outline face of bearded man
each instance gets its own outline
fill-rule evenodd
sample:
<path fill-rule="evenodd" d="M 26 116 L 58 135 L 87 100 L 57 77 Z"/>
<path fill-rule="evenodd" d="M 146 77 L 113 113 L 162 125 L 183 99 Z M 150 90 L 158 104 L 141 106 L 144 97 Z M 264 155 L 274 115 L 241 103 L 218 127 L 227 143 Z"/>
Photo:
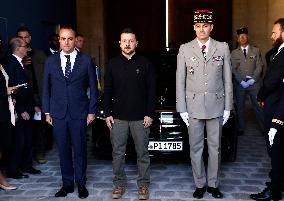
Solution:
<path fill-rule="evenodd" d="M 273 47 L 275 47 L 279 46 L 283 43 L 282 36 L 283 30 L 282 32 L 281 26 L 280 24 L 276 24 L 273 26 L 271 38 Z"/>
<path fill-rule="evenodd" d="M 121 36 L 121 38 L 119 42 L 120 43 L 120 47 L 122 51 L 122 54 L 126 56 L 133 56 L 131 55 L 135 54 L 135 50 L 138 44 L 138 40 L 137 42 L 135 34 L 131 33 L 122 33 Z"/>

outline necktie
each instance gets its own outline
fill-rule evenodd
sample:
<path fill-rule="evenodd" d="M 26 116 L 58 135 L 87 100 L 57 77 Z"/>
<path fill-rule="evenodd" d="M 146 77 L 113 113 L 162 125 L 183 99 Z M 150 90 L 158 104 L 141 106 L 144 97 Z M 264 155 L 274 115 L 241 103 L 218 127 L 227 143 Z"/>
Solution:
<path fill-rule="evenodd" d="M 69 78 L 69 77 L 71 73 L 71 66 L 70 55 L 65 55 L 66 59 L 67 58 L 65 70 L 65 77 L 68 78 Z"/>
<path fill-rule="evenodd" d="M 243 49 L 244 56 L 246 57 L 247 56 L 246 49 Z"/>
<path fill-rule="evenodd" d="M 202 45 L 202 53 L 205 60 L 206 58 L 206 51 L 205 53 L 206 46 L 204 45 Z"/>

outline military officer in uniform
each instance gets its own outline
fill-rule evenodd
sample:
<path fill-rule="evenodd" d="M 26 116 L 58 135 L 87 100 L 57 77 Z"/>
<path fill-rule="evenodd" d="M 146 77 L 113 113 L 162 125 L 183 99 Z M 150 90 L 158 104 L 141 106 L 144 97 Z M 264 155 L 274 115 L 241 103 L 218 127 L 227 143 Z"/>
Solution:
<path fill-rule="evenodd" d="M 194 12 L 194 28 L 197 37 L 193 40 L 180 46 L 179 52 L 177 58 L 176 87 L 176 108 L 183 120 L 188 126 L 191 162 L 194 179 L 196 187 L 193 197 L 201 199 L 206 191 L 210 193 L 216 198 L 222 198 L 223 195 L 218 188 L 219 182 L 220 165 L 221 157 L 221 141 L 222 127 L 227 121 L 230 115 L 230 111 L 233 107 L 233 95 L 232 74 L 230 58 L 230 52 L 227 43 L 223 42 L 219 42 L 211 38 L 210 34 L 213 29 L 213 15 L 211 11 L 207 10 L 198 10 Z M 202 155 L 204 144 L 204 127 L 206 127 L 207 133 L 207 142 L 209 155 L 208 160 L 207 177 L 204 165 Z"/>
<path fill-rule="evenodd" d="M 272 34 L 271 38 L 275 37 L 280 34 L 282 41 L 282 43 L 278 49 L 277 53 L 274 56 L 267 69 L 263 84 L 257 96 L 258 100 L 263 107 L 265 124 L 265 127 L 268 133 L 265 137 L 266 137 L 266 142 L 269 154 L 271 158 L 271 170 L 269 174 L 271 181 L 267 187 L 261 192 L 257 194 L 251 194 L 250 197 L 256 200 L 264 200 L 268 201 L 272 200 L 274 201 L 283 199 L 281 192 L 284 179 L 284 127 L 283 129 L 284 121 L 284 67 L 284 18 L 280 18 L 275 22 L 272 30 Z"/>
<path fill-rule="evenodd" d="M 264 124 L 263 113 L 262 109 L 258 105 L 256 97 L 260 86 L 261 77 L 261 73 L 263 69 L 263 64 L 261 56 L 259 49 L 249 44 L 248 35 L 248 28 L 241 28 L 237 30 L 237 31 L 239 47 L 231 52 L 231 56 L 233 77 L 234 93 L 236 102 L 237 110 L 237 115 L 238 119 L 237 123 L 238 135 L 243 135 L 245 128 L 245 105 L 246 95 L 250 96 L 249 97 L 259 125 L 262 132 L 264 132 Z"/>

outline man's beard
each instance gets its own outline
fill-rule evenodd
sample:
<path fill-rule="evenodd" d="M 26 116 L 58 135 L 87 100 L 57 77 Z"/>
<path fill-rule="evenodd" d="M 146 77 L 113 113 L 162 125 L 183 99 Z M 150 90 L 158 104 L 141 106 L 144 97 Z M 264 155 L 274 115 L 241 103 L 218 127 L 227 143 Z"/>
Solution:
<path fill-rule="evenodd" d="M 272 47 L 278 47 L 283 43 L 281 35 L 283 34 L 280 34 L 280 38 L 279 36 L 272 45 L 274 46 Z"/>
<path fill-rule="evenodd" d="M 125 55 L 130 55 L 134 53 L 135 51 L 136 50 L 132 50 L 129 52 L 125 51 L 125 49 L 127 49 L 127 50 L 131 48 L 124 48 L 123 50 L 122 50 Z"/>

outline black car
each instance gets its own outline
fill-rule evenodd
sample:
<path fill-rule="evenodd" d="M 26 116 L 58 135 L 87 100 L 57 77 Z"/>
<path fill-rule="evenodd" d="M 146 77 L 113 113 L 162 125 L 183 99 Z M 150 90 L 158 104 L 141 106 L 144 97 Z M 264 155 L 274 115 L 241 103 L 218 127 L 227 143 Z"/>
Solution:
<path fill-rule="evenodd" d="M 189 157 L 189 146 L 187 128 L 180 116 L 175 109 L 175 100 L 176 96 L 175 91 L 175 85 L 176 61 L 177 51 L 163 51 L 161 52 L 146 54 L 146 55 L 154 64 L 156 68 L 157 80 L 157 102 L 152 125 L 150 126 L 149 144 L 148 148 L 150 155 L 155 156 L 165 154 L 179 155 Z M 93 123 L 93 133 L 92 137 L 94 143 L 95 151 L 104 154 L 111 154 L 112 149 L 111 146 L 108 127 L 106 126 L 103 108 L 102 98 L 99 98 L 99 105 L 96 119 Z M 234 114 L 233 111 L 230 118 L 223 128 L 222 145 L 222 159 L 228 161 L 234 161 L 236 157 L 237 136 L 235 130 L 235 121 Z M 130 155 L 135 154 L 135 148 L 130 134 L 126 154 Z"/>

